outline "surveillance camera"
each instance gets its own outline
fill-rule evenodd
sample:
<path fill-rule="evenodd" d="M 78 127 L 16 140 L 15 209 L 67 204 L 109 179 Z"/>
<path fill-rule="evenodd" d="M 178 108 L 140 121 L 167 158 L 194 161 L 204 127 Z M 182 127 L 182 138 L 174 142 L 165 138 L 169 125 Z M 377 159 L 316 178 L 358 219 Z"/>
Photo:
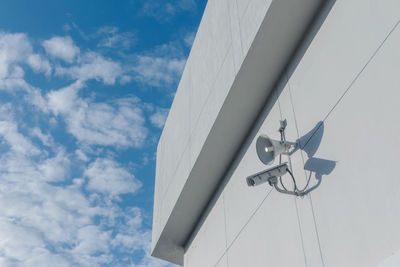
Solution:
<path fill-rule="evenodd" d="M 298 190 L 293 173 L 289 169 L 287 163 L 281 164 L 250 176 L 246 178 L 247 186 L 256 186 L 268 182 L 270 186 L 273 186 L 278 192 L 296 196 L 304 196 L 304 190 Z M 256 150 L 260 161 L 266 165 L 270 164 L 279 155 L 281 163 L 281 155 L 285 155 L 289 156 L 296 152 L 299 148 L 298 142 L 290 142 L 286 141 L 285 130 L 288 121 L 284 120 L 280 122 L 280 126 L 279 131 L 281 135 L 281 139 L 280 141 L 272 139 L 265 135 L 260 135 L 256 142 Z M 280 181 L 282 188 L 278 187 L 278 179 L 287 173 L 289 173 L 292 178 L 294 189 L 291 191 L 286 189 L 281 180 Z"/>
<path fill-rule="evenodd" d="M 248 186 L 255 186 L 268 182 L 271 186 L 275 184 L 277 180 L 277 178 L 282 176 L 286 174 L 288 169 L 288 167 L 287 163 L 284 163 L 268 169 L 255 174 L 248 177 L 246 179 Z"/>

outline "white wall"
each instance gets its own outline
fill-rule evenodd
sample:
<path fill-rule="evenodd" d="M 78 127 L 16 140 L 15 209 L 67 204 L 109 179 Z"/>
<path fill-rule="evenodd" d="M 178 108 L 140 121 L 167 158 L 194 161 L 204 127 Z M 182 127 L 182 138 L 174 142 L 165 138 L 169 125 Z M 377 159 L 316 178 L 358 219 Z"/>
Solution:
<path fill-rule="evenodd" d="M 222 105 L 232 85 L 234 78 L 240 67 L 247 51 L 255 36 L 270 4 L 270 0 L 233 1 L 229 0 L 209 0 L 206 9 L 181 80 L 157 150 L 157 165 L 154 221 L 153 242 L 159 239 L 161 232 L 167 221 L 194 164 L 201 150 Z"/>
<path fill-rule="evenodd" d="M 267 185 L 251 188 L 247 187 L 244 177 L 267 168 L 258 160 L 255 150 L 255 139 L 251 143 L 238 164 L 227 178 L 227 182 L 185 253 L 185 266 L 191 267 L 298 266 L 352 267 L 357 266 L 385 266 L 386 261 L 394 266 L 392 254 L 400 250 L 400 175 L 398 171 L 400 144 L 400 31 L 400 2 L 396 0 L 338 0 L 335 4 L 298 64 L 293 64 L 288 82 L 283 80 L 276 91 L 277 102 L 272 98 L 270 110 L 256 136 L 262 133 L 278 139 L 279 119 L 288 119 L 287 139 L 304 141 L 312 130 L 317 131 L 302 152 L 297 152 L 291 159 L 294 173 L 300 185 L 304 185 L 307 177 L 311 174 L 311 186 L 318 182 L 315 176 L 322 177 L 320 185 L 303 199 L 279 194 Z"/>
<path fill-rule="evenodd" d="M 171 109 L 158 146 L 153 231 L 152 256 L 183 265 L 184 248 L 186 243 L 235 154 L 271 92 L 273 87 L 294 51 L 313 17 L 324 0 L 281 0 L 277 1 L 255 0 L 238 1 L 222 0 L 209 0 Z"/>

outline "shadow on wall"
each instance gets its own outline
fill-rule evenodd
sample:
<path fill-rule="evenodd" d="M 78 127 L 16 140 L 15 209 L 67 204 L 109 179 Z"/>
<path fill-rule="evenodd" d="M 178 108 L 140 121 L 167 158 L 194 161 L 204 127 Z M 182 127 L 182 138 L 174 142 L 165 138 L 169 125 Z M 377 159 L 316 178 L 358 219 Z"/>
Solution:
<path fill-rule="evenodd" d="M 324 0 L 321 5 L 320 10 L 310 24 L 310 28 L 304 34 L 303 39 L 299 42 L 298 47 L 288 61 L 286 67 L 282 70 L 282 74 L 277 80 L 274 89 L 266 100 L 265 104 L 250 130 L 246 138 L 238 141 L 243 142 L 240 147 L 234 155 L 231 162 L 222 176 L 219 184 L 207 206 L 199 216 L 197 225 L 190 235 L 193 238 L 201 227 L 205 220 L 219 198 L 227 184 L 238 167 L 253 141 L 256 137 L 261 127 L 264 123 L 272 108 L 276 103 L 280 94 L 284 90 L 285 86 L 306 52 L 320 28 L 323 24 L 331 9 L 337 0 Z M 337 162 L 323 159 L 313 158 L 314 153 L 307 153 L 309 159 L 306 163 L 305 169 L 310 171 L 310 181 L 313 172 L 317 180 L 317 185 L 315 185 L 306 192 L 310 192 L 320 185 L 322 176 L 331 173 Z M 308 134 L 298 140 L 304 141 L 304 151 L 308 150 L 311 146 L 315 147 L 315 143 L 317 143 L 316 148 L 317 150 L 322 137 L 322 133 L 318 142 L 309 140 L 314 133 L 323 123 L 321 122 Z M 189 247 L 192 240 L 190 237 L 186 242 L 186 246 Z M 329 169 L 329 166 L 332 170 L 327 173 Z M 282 80 L 287 82 L 282 83 Z"/>
<path fill-rule="evenodd" d="M 322 140 L 323 135 L 324 131 L 324 122 L 320 121 L 311 131 L 297 140 L 301 150 L 307 153 L 308 159 L 305 163 L 304 168 L 307 171 L 309 171 L 307 182 L 304 193 L 307 194 L 316 189 L 321 184 L 323 175 L 329 175 L 333 171 L 336 166 L 336 161 L 318 158 L 314 157 L 314 156 L 318 149 Z M 312 179 L 314 173 L 315 184 L 308 188 Z"/>

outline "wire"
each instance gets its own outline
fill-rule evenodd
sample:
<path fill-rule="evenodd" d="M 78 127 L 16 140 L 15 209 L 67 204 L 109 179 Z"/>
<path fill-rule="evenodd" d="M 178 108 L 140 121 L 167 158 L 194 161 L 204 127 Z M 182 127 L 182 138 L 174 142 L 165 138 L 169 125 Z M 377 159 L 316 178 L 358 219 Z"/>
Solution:
<path fill-rule="evenodd" d="M 280 189 L 275 182 L 274 186 L 279 192 L 289 194 L 298 196 L 306 189 L 308 185 L 301 191 L 298 190 L 296 181 L 293 174 L 288 167 L 286 170 L 290 175 L 292 179 L 294 187 L 293 191 L 288 190 L 283 183 L 282 178 L 282 176 L 279 177 L 279 182 L 282 187 L 285 190 Z M 280 128 L 279 132 L 280 132 L 281 141 L 282 143 L 286 142 L 286 137 L 284 132 L 285 128 Z M 282 164 L 282 156 L 280 153 L 279 158 L 279 164 Z M 289 155 L 289 159 L 290 161 L 290 157 Z"/>
<path fill-rule="evenodd" d="M 294 191 L 297 192 L 298 191 L 297 187 L 297 183 L 296 182 L 293 174 L 289 169 L 289 168 L 286 169 L 287 171 L 290 175 L 293 181 L 294 185 Z"/>
<path fill-rule="evenodd" d="M 283 183 L 282 178 L 280 175 L 279 180 L 280 184 L 284 190 L 288 191 L 284 184 Z M 283 130 L 280 129 L 279 132 L 280 132 L 281 140 L 282 142 L 284 139 Z M 283 155 L 279 154 L 279 165 L 283 164 L 282 163 L 282 156 Z"/>
<path fill-rule="evenodd" d="M 288 190 L 287 189 L 284 185 L 282 181 L 282 177 L 279 177 L 279 181 L 283 189 L 287 190 L 285 191 L 290 191 Z"/>
<path fill-rule="evenodd" d="M 300 194 L 301 193 L 305 192 L 309 185 L 311 178 L 312 174 L 310 171 L 310 174 L 307 180 L 307 182 L 303 189 L 299 190 Z"/>
<path fill-rule="evenodd" d="M 296 181 L 293 174 L 289 169 L 288 167 L 287 170 L 287 171 L 290 175 L 292 179 L 294 186 L 294 191 L 297 192 L 298 190 Z M 284 130 L 280 131 L 281 133 L 281 140 L 284 142 L 286 142 L 286 138 Z M 286 191 L 286 188 L 285 189 Z"/>

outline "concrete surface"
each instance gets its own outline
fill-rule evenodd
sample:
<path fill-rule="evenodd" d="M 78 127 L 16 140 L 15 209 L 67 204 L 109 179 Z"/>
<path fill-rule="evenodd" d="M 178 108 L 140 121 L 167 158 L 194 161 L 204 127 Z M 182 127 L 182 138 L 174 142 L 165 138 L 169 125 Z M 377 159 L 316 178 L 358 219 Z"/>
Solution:
<path fill-rule="evenodd" d="M 306 0 L 296 1 L 290 0 L 266 1 L 253 0 L 246 3 L 227 0 L 212 0 L 208 3 L 188 60 L 159 144 L 157 154 L 157 170 L 153 227 L 152 255 L 182 265 L 184 248 L 203 213 L 241 144 L 258 115 L 280 75 L 297 46 L 322 1 L 318 0 Z M 238 9 L 241 5 L 245 10 Z"/>
<path fill-rule="evenodd" d="M 249 137 L 248 144 L 239 156 L 216 195 L 216 201 L 224 201 L 226 208 L 217 215 L 212 202 L 206 215 L 186 248 L 187 266 L 218 266 L 222 263 L 226 266 L 399 266 L 400 233 L 397 228 L 400 223 L 400 178 L 397 172 L 398 153 L 400 146 L 400 111 L 398 101 L 400 94 L 400 26 L 400 3 L 396 1 L 337 1 L 312 40 L 283 77 L 266 107 L 266 115 L 256 127 L 256 134 Z M 266 186 L 247 188 L 245 177 L 266 167 L 259 163 L 255 151 L 255 137 L 262 133 L 278 139 L 277 129 L 281 118 L 288 119 L 287 136 L 288 140 L 309 140 L 305 148 L 291 157 L 294 174 L 302 186 L 311 174 L 311 187 L 322 181 L 311 193 L 303 198 L 297 198 L 280 194 Z M 197 253 L 207 257 L 206 247 L 211 245 L 201 239 L 203 227 L 216 216 L 225 216 L 226 224 L 219 231 L 225 232 L 226 247 L 219 260 L 211 264 L 191 264 L 191 254 Z"/>

